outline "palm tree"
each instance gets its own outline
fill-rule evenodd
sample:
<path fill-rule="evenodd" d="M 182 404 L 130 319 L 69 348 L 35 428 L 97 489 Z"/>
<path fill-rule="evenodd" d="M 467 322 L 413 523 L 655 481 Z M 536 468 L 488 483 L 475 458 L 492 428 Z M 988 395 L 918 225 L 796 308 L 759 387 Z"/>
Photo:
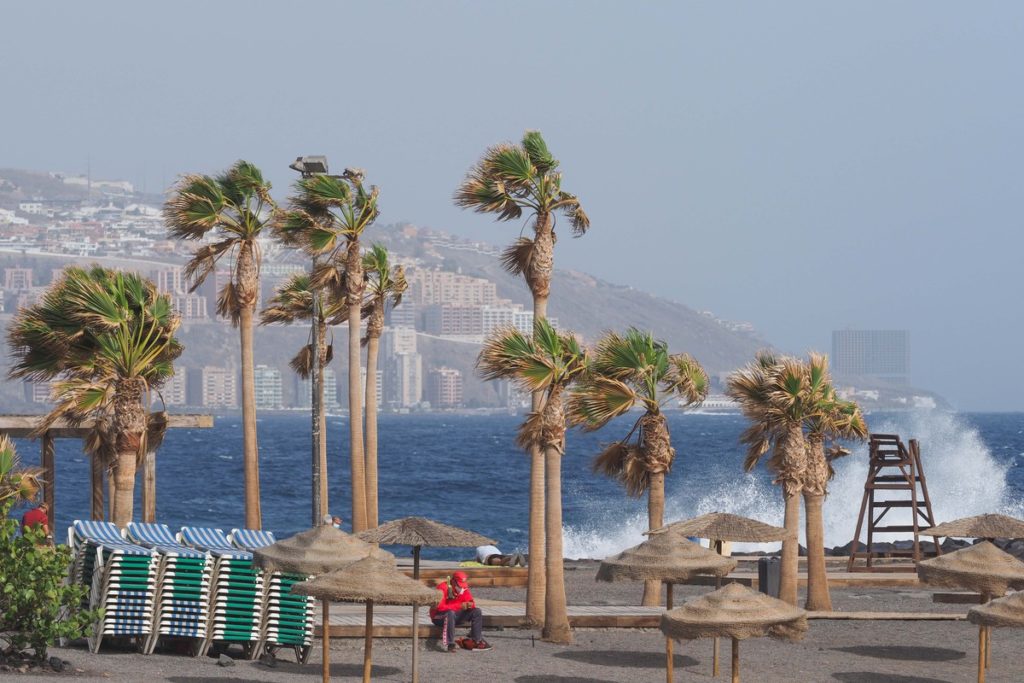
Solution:
<path fill-rule="evenodd" d="M 563 562 L 561 479 L 561 463 L 565 450 L 566 419 L 564 405 L 564 394 L 570 384 L 582 374 L 586 366 L 586 354 L 574 336 L 556 331 L 545 318 L 535 320 L 534 334 L 528 337 L 512 327 L 497 331 L 485 344 L 476 363 L 484 379 L 510 379 L 530 392 L 539 392 L 542 397 L 540 409 L 530 413 L 520 428 L 517 441 L 523 449 L 535 448 L 542 451 L 545 459 L 546 581 L 544 622 L 542 637 L 552 642 L 567 644 L 572 640 L 567 614 Z"/>
<path fill-rule="evenodd" d="M 803 489 L 808 571 L 807 597 L 805 606 L 808 610 L 831 611 L 832 607 L 826 574 L 824 546 L 823 502 L 827 494 L 827 485 L 834 475 L 831 461 L 849 452 L 837 446 L 827 452 L 825 446 L 826 439 L 866 439 L 868 429 L 858 404 L 838 398 L 829 375 L 827 357 L 813 352 L 805 366 L 809 395 L 815 406 L 814 412 L 806 424 L 807 460 Z"/>
<path fill-rule="evenodd" d="M 587 431 L 597 430 L 638 405 L 645 411 L 624 438 L 609 445 L 595 458 L 594 469 L 623 483 L 628 494 L 635 497 L 648 493 L 649 530 L 664 527 L 665 492 L 665 476 L 670 471 L 675 455 L 662 407 L 671 400 L 690 405 L 703 401 L 708 393 L 709 379 L 701 365 L 688 354 L 670 354 L 665 343 L 655 339 L 651 333 L 630 328 L 624 336 L 609 332 L 598 343 L 586 375 L 569 402 L 571 421 Z M 643 605 L 657 605 L 660 601 L 660 581 L 647 581 L 645 585 Z"/>
<path fill-rule="evenodd" d="M 8 334 L 8 344 L 15 361 L 9 376 L 32 381 L 56 381 L 53 386 L 54 409 L 41 419 L 36 432 L 42 433 L 60 418 L 73 425 L 94 421 L 114 453 L 114 495 L 112 520 L 122 527 L 133 519 L 133 496 L 137 461 L 145 453 L 151 391 L 160 387 L 173 373 L 172 361 L 181 354 L 181 347 L 174 335 L 179 323 L 167 296 L 157 293 L 155 285 L 141 276 L 94 266 L 88 270 L 70 266 L 36 305 L 19 310 Z"/>
<path fill-rule="evenodd" d="M 560 213 L 568 219 L 574 236 L 582 236 L 589 227 L 589 219 L 576 196 L 561 189 L 562 174 L 558 169 L 559 163 L 552 155 L 539 131 L 527 131 L 518 145 L 505 143 L 490 147 L 470 170 L 453 197 L 457 206 L 495 215 L 502 221 L 519 220 L 524 212 L 533 218 L 534 237 L 522 236 L 504 251 L 502 264 L 511 274 L 523 276 L 532 293 L 534 321 L 546 318 L 552 276 L 555 238 L 554 215 Z M 527 598 L 527 621 L 538 626 L 544 610 L 544 500 L 544 456 L 538 448 L 530 449 L 531 465 L 529 523 L 529 572 Z M 543 393 L 535 392 L 532 398 L 532 412 L 539 412 Z"/>
<path fill-rule="evenodd" d="M 41 467 L 24 467 L 21 463 L 12 440 L 5 434 L 0 434 L 0 511 L 8 501 L 33 501 L 42 487 L 44 471 Z"/>
<path fill-rule="evenodd" d="M 197 289 L 225 258 L 230 262 L 231 276 L 218 292 L 217 313 L 228 318 L 240 331 L 242 382 L 243 452 L 245 492 L 245 523 L 248 528 L 261 529 L 260 487 L 254 385 L 253 320 L 259 294 L 261 257 L 258 239 L 268 225 L 274 203 L 269 194 L 271 187 L 257 167 L 247 161 L 238 161 L 225 172 L 216 176 L 189 174 L 179 179 L 164 207 L 164 217 L 172 237 L 189 240 L 202 240 L 212 237 L 213 241 L 199 247 L 186 267 L 185 274 L 191 283 L 190 291 Z"/>
<path fill-rule="evenodd" d="M 299 273 L 292 276 L 279 287 L 267 306 L 261 313 L 261 325 L 289 324 L 301 321 L 311 321 L 309 340 L 290 361 L 289 365 L 302 379 L 308 379 L 313 374 L 313 339 L 320 341 L 319 360 L 316 370 L 319 376 L 319 399 L 316 403 L 319 409 L 314 417 L 319 423 L 320 454 L 319 481 L 313 484 L 320 490 L 320 509 L 316 512 L 318 521 L 329 511 L 326 451 L 326 415 L 323 402 L 323 371 L 333 358 L 333 344 L 327 341 L 326 335 L 328 323 L 333 323 L 340 316 L 347 315 L 347 305 L 331 296 L 329 292 L 316 299 L 311 283 L 311 276 L 306 273 Z M 314 324 L 318 331 L 314 335 Z"/>
<path fill-rule="evenodd" d="M 379 215 L 378 200 L 379 190 L 374 185 L 368 189 L 363 185 L 364 171 L 348 168 L 341 176 L 315 175 L 300 179 L 295 185 L 296 193 L 290 200 L 289 210 L 280 213 L 276 225 L 277 233 L 289 244 L 300 247 L 319 260 L 313 272 L 312 285 L 316 289 L 326 288 L 347 302 L 348 338 L 348 380 L 350 452 L 352 485 L 352 523 L 354 532 L 365 530 L 367 526 L 365 463 L 360 368 L 360 315 L 366 287 L 360 240 L 364 232 Z"/>
<path fill-rule="evenodd" d="M 378 526 L 378 428 L 376 374 L 378 363 L 380 337 L 383 330 L 385 313 L 389 305 L 393 307 L 401 303 L 402 296 L 408 287 L 403 266 L 391 266 L 387 249 L 376 243 L 364 256 L 363 267 L 367 277 L 367 298 L 362 312 L 367 321 L 366 343 L 367 349 L 365 399 L 366 424 L 365 429 L 366 487 L 367 523 L 369 529 Z"/>
<path fill-rule="evenodd" d="M 768 351 L 760 351 L 752 363 L 728 376 L 726 393 L 740 404 L 743 413 L 752 424 L 741 434 L 740 441 L 748 446 L 744 467 L 746 471 L 752 470 L 764 454 L 771 450 L 773 454 L 766 464 L 775 476 L 774 483 L 781 486 L 785 503 L 784 526 L 791 536 L 782 543 L 780 599 L 795 605 L 797 601 L 797 581 L 800 496 L 803 489 L 808 463 L 803 429 L 806 422 L 814 417 L 817 409 L 810 387 L 810 377 L 805 364 L 795 358 L 778 356 Z"/>

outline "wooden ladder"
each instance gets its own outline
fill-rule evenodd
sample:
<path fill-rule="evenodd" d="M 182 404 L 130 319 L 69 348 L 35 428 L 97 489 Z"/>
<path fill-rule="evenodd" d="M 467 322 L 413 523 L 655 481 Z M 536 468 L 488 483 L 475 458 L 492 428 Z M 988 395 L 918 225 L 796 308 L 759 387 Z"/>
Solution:
<path fill-rule="evenodd" d="M 869 445 L 869 470 L 864 489 L 864 494 L 848 563 L 848 571 L 916 571 L 916 565 L 921 559 L 920 535 L 935 524 L 925 476 L 921 464 L 919 444 L 913 439 L 909 441 L 909 449 L 903 444 L 898 435 L 871 434 Z M 902 533 L 913 532 L 913 550 L 872 551 L 875 533 Z M 882 524 L 883 520 L 892 509 L 909 509 L 911 513 L 911 524 Z M 875 565 L 874 559 L 882 557 L 912 557 L 915 565 Z M 901 491 L 910 494 L 906 497 L 876 499 L 876 491 Z M 860 539 L 865 520 L 867 537 L 865 550 L 860 550 Z M 938 538 L 933 536 L 935 543 L 935 555 L 941 554 Z M 857 565 L 862 558 L 865 563 Z"/>

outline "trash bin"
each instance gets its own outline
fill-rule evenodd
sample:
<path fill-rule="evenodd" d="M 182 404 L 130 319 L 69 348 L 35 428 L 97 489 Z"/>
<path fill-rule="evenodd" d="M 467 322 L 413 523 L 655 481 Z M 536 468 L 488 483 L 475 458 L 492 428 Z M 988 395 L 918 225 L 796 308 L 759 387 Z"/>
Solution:
<path fill-rule="evenodd" d="M 760 592 L 767 594 L 771 597 L 778 598 L 780 592 L 781 570 L 781 559 L 777 557 L 763 557 L 758 559 L 758 582 Z"/>

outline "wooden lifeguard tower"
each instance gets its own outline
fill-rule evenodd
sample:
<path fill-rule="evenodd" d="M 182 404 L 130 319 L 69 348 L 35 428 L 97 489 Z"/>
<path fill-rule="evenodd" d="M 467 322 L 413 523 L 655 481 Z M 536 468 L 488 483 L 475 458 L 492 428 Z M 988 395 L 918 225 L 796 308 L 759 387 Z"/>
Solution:
<path fill-rule="evenodd" d="M 871 434 L 869 445 L 869 468 L 857 525 L 848 563 L 848 571 L 916 571 L 916 563 L 922 559 L 919 537 L 935 524 L 925 476 L 921 464 L 919 443 L 912 439 L 907 448 L 896 434 Z M 913 547 L 909 550 L 893 550 L 874 553 L 873 546 L 876 534 L 901 533 L 913 533 Z M 910 510 L 910 524 L 900 524 L 884 518 L 894 509 Z M 874 564 L 879 557 L 912 557 L 915 564 Z M 860 534 L 866 525 L 866 547 L 861 551 Z M 938 538 L 934 538 L 936 555 L 941 553 Z M 876 494 L 883 491 L 889 493 L 882 498 Z"/>

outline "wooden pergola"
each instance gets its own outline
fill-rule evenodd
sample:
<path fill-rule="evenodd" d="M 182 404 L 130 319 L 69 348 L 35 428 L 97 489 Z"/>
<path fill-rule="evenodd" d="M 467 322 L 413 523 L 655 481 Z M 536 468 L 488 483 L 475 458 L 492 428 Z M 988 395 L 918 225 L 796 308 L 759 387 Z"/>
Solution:
<path fill-rule="evenodd" d="M 70 426 L 62 421 L 58 421 L 39 437 L 41 444 L 40 466 L 44 469 L 43 499 L 49 506 L 51 520 L 56 518 L 54 493 L 56 477 L 55 454 L 55 440 L 59 438 L 83 439 L 89 432 L 93 425 Z M 143 460 L 142 509 L 142 522 L 156 522 L 156 450 L 147 452 Z M 14 438 L 32 438 L 41 416 L 37 415 L 0 415 L 0 432 Z M 104 519 L 103 502 L 103 471 L 90 457 L 91 481 L 91 519 Z M 213 428 L 214 420 L 212 415 L 189 414 L 168 414 L 168 428 L 204 429 Z"/>

